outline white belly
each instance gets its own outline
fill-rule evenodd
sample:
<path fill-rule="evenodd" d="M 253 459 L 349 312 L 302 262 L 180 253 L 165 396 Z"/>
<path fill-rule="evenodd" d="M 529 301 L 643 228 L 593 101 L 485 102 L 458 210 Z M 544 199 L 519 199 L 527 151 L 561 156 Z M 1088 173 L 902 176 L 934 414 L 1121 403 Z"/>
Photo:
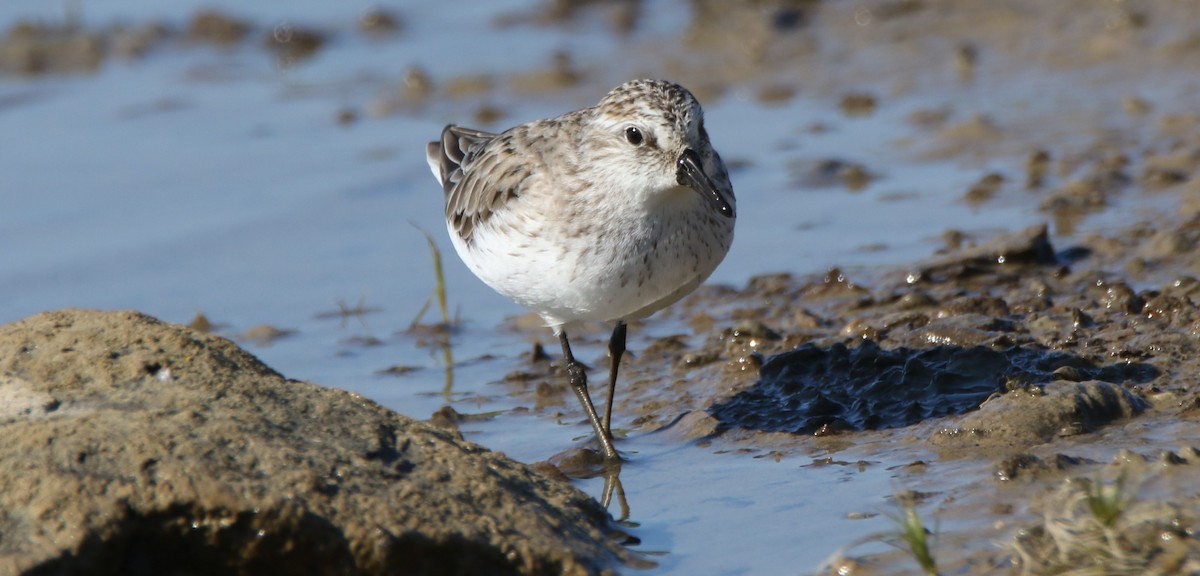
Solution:
<path fill-rule="evenodd" d="M 733 238 L 733 219 L 717 215 L 697 197 L 651 214 L 631 212 L 628 217 L 611 213 L 587 226 L 550 219 L 511 219 L 512 212 L 496 215 L 484 226 L 476 229 L 470 246 L 450 230 L 457 252 L 473 273 L 495 290 L 542 316 L 556 330 L 564 324 L 584 320 L 616 321 L 645 317 L 681 298 L 702 283 L 725 257 Z"/>

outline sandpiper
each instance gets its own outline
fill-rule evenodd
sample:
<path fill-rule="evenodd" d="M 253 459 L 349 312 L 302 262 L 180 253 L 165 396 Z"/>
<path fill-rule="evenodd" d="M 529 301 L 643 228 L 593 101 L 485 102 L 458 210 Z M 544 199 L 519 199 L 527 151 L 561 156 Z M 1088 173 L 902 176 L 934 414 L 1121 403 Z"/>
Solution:
<path fill-rule="evenodd" d="M 709 140 L 699 103 L 686 88 L 663 80 L 633 80 L 613 89 L 597 105 L 553 118 L 521 124 L 498 134 L 450 125 L 427 148 L 428 163 L 444 189 L 446 223 L 454 248 L 471 271 L 494 290 L 540 315 L 559 338 L 569 382 L 587 415 L 606 460 L 620 460 L 612 441 L 611 417 L 619 364 L 625 350 L 627 321 L 646 317 L 688 295 L 714 271 L 729 250 L 734 234 L 736 201 L 727 170 Z M 615 321 L 609 344 L 610 364 L 607 406 L 602 423 L 588 393 L 585 371 L 571 353 L 566 328 L 579 321 Z"/>

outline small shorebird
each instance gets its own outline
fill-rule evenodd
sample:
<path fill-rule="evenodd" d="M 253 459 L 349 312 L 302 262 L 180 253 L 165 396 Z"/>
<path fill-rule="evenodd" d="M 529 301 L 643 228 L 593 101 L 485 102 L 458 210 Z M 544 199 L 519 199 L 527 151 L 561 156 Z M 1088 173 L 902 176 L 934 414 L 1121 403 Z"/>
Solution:
<path fill-rule="evenodd" d="M 619 363 L 625 350 L 627 321 L 646 317 L 689 294 L 712 273 L 727 253 L 733 239 L 736 201 L 726 168 L 708 140 L 701 107 L 689 91 L 675 83 L 657 80 L 632 80 L 612 90 L 597 105 L 554 118 L 522 124 L 498 134 L 450 125 L 427 148 L 428 163 L 444 189 L 447 226 L 454 248 L 471 271 L 493 289 L 540 315 L 560 340 L 569 381 L 591 423 L 606 460 L 620 460 L 611 436 L 611 416 Z M 609 395 L 602 423 L 589 395 L 584 369 L 572 355 L 566 330 L 575 321 L 616 321 L 610 341 Z"/>

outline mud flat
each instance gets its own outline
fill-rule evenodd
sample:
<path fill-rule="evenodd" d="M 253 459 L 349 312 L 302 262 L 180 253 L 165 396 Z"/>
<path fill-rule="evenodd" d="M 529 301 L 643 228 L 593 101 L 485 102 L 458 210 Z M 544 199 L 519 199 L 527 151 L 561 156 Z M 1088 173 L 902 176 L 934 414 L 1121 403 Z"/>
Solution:
<path fill-rule="evenodd" d="M 621 47 L 598 55 L 552 47 L 524 73 L 440 74 L 422 63 L 390 72 L 389 93 L 329 103 L 329 118 L 348 123 L 394 114 L 440 114 L 501 128 L 507 113 L 496 94 L 591 100 L 621 80 L 644 75 L 672 78 L 692 88 L 706 104 L 737 96 L 777 110 L 799 100 L 856 122 L 911 109 L 892 148 L 891 170 L 951 161 L 977 173 L 955 198 L 981 212 L 1022 205 L 1040 226 L 1001 222 L 983 233 L 930 217 L 920 232 L 944 245 L 925 261 L 807 274 L 763 274 L 731 286 L 709 286 L 664 314 L 689 329 L 637 348 L 626 358 L 617 408 L 632 430 L 785 459 L 815 456 L 812 465 L 877 465 L 837 460 L 850 447 L 908 462 L 894 471 L 899 487 L 939 536 L 934 556 L 945 573 L 1051 573 L 1072 568 L 1124 574 L 1198 573 L 1196 469 L 1200 406 L 1200 119 L 1194 105 L 1200 65 L 1200 2 L 878 0 L 862 2 L 691 2 L 688 9 L 656 11 L 650 3 L 547 3 L 494 20 L 499 30 L 607 25 Z M 331 566 L 380 567 L 406 546 L 440 546 L 433 555 L 472 551 L 523 570 L 606 570 L 629 557 L 603 526 L 603 512 L 586 498 L 436 430 L 427 430 L 353 396 L 283 379 L 230 345 L 131 315 L 61 312 L 8 326 L 2 370 L 9 471 L 0 518 L 0 552 L 17 568 L 89 562 L 117 568 L 155 567 L 163 560 L 137 547 L 152 536 L 171 539 L 178 559 L 222 546 L 221 567 L 249 571 L 291 545 L 299 562 L 328 552 Z M 0 50 L 0 70 L 22 75 L 92 71 L 114 57 L 138 58 L 177 45 L 267 46 L 294 66 L 337 43 L 338 35 L 318 30 L 281 36 L 297 45 L 276 46 L 272 27 L 205 12 L 181 30 L 156 25 L 99 31 L 29 25 L 13 28 Z M 835 122 L 796 123 L 779 146 L 793 170 L 789 194 L 824 187 L 859 195 L 891 186 L 888 167 L 848 146 L 835 157 L 815 157 L 802 147 Z M 553 358 L 534 355 L 504 381 L 537 412 L 574 404 Z M 405 507 L 415 493 L 447 498 L 446 520 L 465 523 L 407 542 Z M 510 499 L 539 511 L 521 533 L 540 535 L 530 549 L 496 535 L 512 533 L 473 508 L 481 500 L 501 506 Z M 430 463 L 462 453 L 473 480 L 499 483 L 498 470 L 524 477 L 518 497 L 473 492 Z M 860 556 L 851 547 L 834 566 L 841 573 L 913 573 L 908 554 Z M 734 181 L 776 167 L 733 152 Z M 681 35 L 642 33 L 664 14 L 686 18 Z M 779 244 L 773 270 L 793 270 L 792 245 Z M 804 225 L 806 215 L 773 209 L 772 217 Z M 892 190 L 895 211 L 920 190 Z M 743 203 L 752 204 L 759 190 L 738 187 Z M 73 514 L 71 523 L 34 522 Z M 583 543 L 555 545 L 563 534 Z"/>
<path fill-rule="evenodd" d="M 941 524 L 940 566 L 977 574 L 1005 568 L 1040 573 L 1075 565 L 1124 566 L 1128 573 L 1189 573 L 1200 566 L 1200 547 L 1191 530 L 1200 515 L 1200 498 L 1188 487 L 1200 461 L 1200 389 L 1199 282 L 1183 271 L 1154 286 L 1145 275 L 1113 272 L 1096 264 L 1147 255 L 1138 227 L 1061 250 L 1051 246 L 1043 226 L 963 247 L 914 266 L 874 273 L 873 282 L 860 284 L 836 269 L 816 279 L 777 275 L 754 278 L 742 289 L 710 287 L 674 311 L 706 337 L 698 345 L 686 334 L 660 339 L 630 362 L 618 409 L 633 416 L 638 433 L 665 432 L 683 441 L 710 443 L 784 459 L 824 452 L 832 465 L 841 449 L 852 447 L 912 462 L 897 472 L 899 489 L 912 485 L 920 511 Z M 556 366 L 543 359 L 508 377 L 510 387 L 541 405 L 554 406 L 571 399 Z M 1198 260 L 1190 243 L 1174 244 L 1134 269 L 1194 270 Z M 855 558 L 851 552 L 837 568 L 853 567 L 856 574 L 908 573 L 913 563 L 903 557 Z M 1107 522 L 1098 519 L 1090 506 L 1106 497 L 1121 511 Z M 1165 237 L 1189 236 L 1193 220 L 1154 232 Z"/>

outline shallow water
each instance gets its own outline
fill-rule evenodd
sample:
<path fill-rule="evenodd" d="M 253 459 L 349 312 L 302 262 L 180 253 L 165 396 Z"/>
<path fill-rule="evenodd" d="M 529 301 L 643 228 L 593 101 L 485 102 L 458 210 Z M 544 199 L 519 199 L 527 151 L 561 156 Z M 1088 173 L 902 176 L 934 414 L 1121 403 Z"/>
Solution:
<path fill-rule="evenodd" d="M 423 420 L 446 403 L 443 354 L 406 330 L 434 289 L 434 274 L 422 229 L 432 234 L 444 258 L 451 309 L 464 322 L 453 338 L 453 405 L 462 413 L 502 412 L 497 418 L 462 425 L 467 438 L 526 462 L 543 460 L 590 434 L 573 405 L 561 421 L 527 410 L 497 382 L 518 365 L 530 345 L 523 335 L 499 329 L 505 319 L 523 312 L 473 278 L 456 257 L 444 233 L 440 195 L 423 157 L 423 146 L 448 122 L 469 123 L 478 102 L 468 98 L 428 103 L 385 117 L 363 116 L 346 127 L 334 121 L 342 108 L 362 110 L 401 82 L 407 68 L 419 64 L 440 80 L 467 73 L 514 74 L 547 65 L 552 48 L 595 55 L 618 50 L 612 34 L 527 26 L 515 30 L 493 27 L 494 17 L 527 7 L 523 2 L 469 4 L 452 12 L 431 3 L 396 7 L 408 24 L 395 40 L 368 40 L 354 30 L 354 19 L 370 4 L 292 3 L 285 7 L 205 2 L 203 6 L 224 6 L 257 25 L 253 37 L 234 49 L 174 45 L 136 61 L 110 59 L 97 74 L 0 80 L 0 323 L 61 307 L 135 309 L 184 324 L 201 310 L 231 338 L 260 323 L 297 331 L 268 345 L 240 342 L 284 375 L 358 392 L 404 414 Z M 896 142 L 911 135 L 910 113 L 939 103 L 902 99 L 865 118 L 846 118 L 828 97 L 800 95 L 785 105 L 762 105 L 746 90 L 735 90 L 705 106 L 709 132 L 726 160 L 742 164 L 732 175 L 740 200 L 736 245 L 711 281 L 739 285 L 754 275 L 772 272 L 816 273 L 835 265 L 854 268 L 914 261 L 940 247 L 940 231 L 950 227 L 972 232 L 1011 230 L 1042 220 L 1033 207 L 1014 200 L 975 208 L 960 199 L 982 168 L 943 161 L 914 162 Z M 619 447 L 632 456 L 621 477 L 630 509 L 631 531 L 662 573 L 790 573 L 810 571 L 841 546 L 892 527 L 884 516 L 851 521 L 847 515 L 888 509 L 896 467 L 915 458 L 902 450 L 836 451 L 835 460 L 869 465 L 810 466 L 825 450 L 777 461 L 716 443 L 702 447 L 673 439 L 669 430 L 621 439 Z M 199 4 L 128 1 L 0 4 L 0 28 L 28 18 L 56 23 L 74 5 L 85 25 L 162 20 L 181 28 Z M 258 35 L 284 21 L 330 29 L 336 36 L 311 60 L 284 69 L 258 45 Z M 563 112 L 599 99 L 603 91 L 579 89 L 565 96 L 499 91 L 484 99 L 506 112 L 502 125 Z M 802 187 L 790 165 L 829 159 L 861 162 L 880 178 L 856 193 L 841 186 Z M 683 2 L 647 5 L 648 29 L 677 34 L 680 23 L 669 17 Z M 630 339 L 635 352 L 652 336 L 680 331 L 671 321 L 651 321 Z M 318 316 L 340 305 L 379 308 L 363 317 Z M 594 343 L 576 351 L 586 363 L 604 366 L 604 348 Z M 377 374 L 396 364 L 416 368 L 402 377 Z M 600 498 L 602 481 L 588 479 L 579 486 Z M 374 336 L 379 346 L 354 340 Z"/>

